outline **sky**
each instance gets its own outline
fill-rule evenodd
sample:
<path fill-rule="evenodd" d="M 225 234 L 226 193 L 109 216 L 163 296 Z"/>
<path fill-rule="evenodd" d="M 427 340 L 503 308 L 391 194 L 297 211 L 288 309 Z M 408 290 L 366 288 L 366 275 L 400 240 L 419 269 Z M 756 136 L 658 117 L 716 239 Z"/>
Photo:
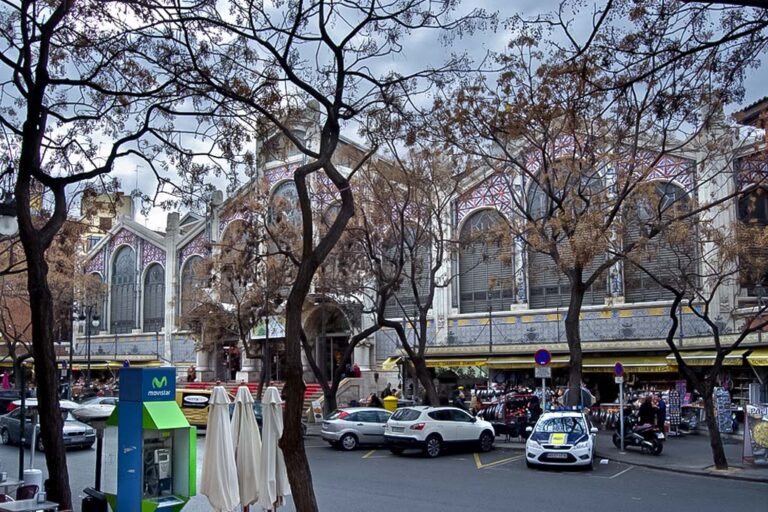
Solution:
<path fill-rule="evenodd" d="M 381 62 L 381 69 L 391 68 L 399 70 L 420 69 L 443 62 L 450 52 L 467 52 L 477 59 L 489 51 L 502 51 L 509 39 L 510 33 L 500 28 L 495 32 L 483 32 L 455 41 L 453 48 L 446 48 L 439 43 L 436 32 L 420 32 L 408 37 L 402 53 L 391 55 Z M 464 2 L 460 8 L 461 13 L 473 8 L 481 8 L 491 11 L 499 11 L 500 20 L 518 13 L 530 18 L 557 9 L 559 2 L 555 0 L 521 0 L 511 1 L 476 0 Z M 746 96 L 742 105 L 730 107 L 731 112 L 757 101 L 768 94 L 768 63 L 763 63 L 760 68 L 749 72 L 745 84 Z M 121 181 L 123 190 L 129 191 L 138 186 L 143 192 L 150 193 L 154 190 L 151 183 L 143 177 L 144 170 L 128 163 L 115 170 L 115 174 Z M 137 213 L 135 220 L 153 229 L 164 230 L 167 213 L 158 207 L 153 208 L 146 217 L 138 212 L 139 206 L 137 201 L 136 207 Z M 573 24 L 574 32 L 586 37 L 591 27 L 591 17 L 587 15 L 576 18 Z M 358 141 L 354 127 L 350 125 L 344 134 Z M 583 4 L 590 9 L 594 4 L 587 1 Z M 222 183 L 216 185 L 223 189 L 226 185 Z"/>

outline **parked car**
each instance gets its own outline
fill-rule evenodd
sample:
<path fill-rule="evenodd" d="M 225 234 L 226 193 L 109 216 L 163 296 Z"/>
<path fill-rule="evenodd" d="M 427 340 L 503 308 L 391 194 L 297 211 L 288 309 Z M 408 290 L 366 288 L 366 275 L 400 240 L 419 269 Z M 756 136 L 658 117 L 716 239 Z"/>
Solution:
<path fill-rule="evenodd" d="M 544 413 L 534 426 L 526 429 L 530 434 L 526 443 L 526 463 L 529 468 L 539 466 L 581 466 L 589 469 L 593 468 L 597 432 L 597 428 L 593 427 L 583 413 L 572 411 L 557 411 Z"/>
<path fill-rule="evenodd" d="M 72 447 L 91 448 L 96 438 L 95 430 L 82 422 L 76 420 L 69 409 L 62 409 L 61 413 L 64 419 L 63 434 L 64 443 L 66 447 Z M 21 443 L 21 409 L 18 408 L 0 417 L 0 440 L 4 445 Z M 31 444 L 34 413 L 34 407 L 25 408 L 25 438 L 26 444 Z M 44 446 L 40 437 L 40 426 L 36 423 L 36 450 L 44 451 Z"/>
<path fill-rule="evenodd" d="M 481 451 L 486 452 L 492 450 L 495 437 L 493 426 L 489 422 L 472 416 L 464 410 L 454 407 L 417 406 L 397 409 L 387 422 L 384 436 L 391 452 L 397 455 L 402 454 L 405 449 L 414 448 L 420 449 L 429 457 L 438 457 L 445 448 L 454 445 L 477 445 Z"/>
<path fill-rule="evenodd" d="M 18 390 L 0 390 L 0 414 L 4 414 L 9 411 L 13 409 L 12 402 L 21 398 L 20 394 Z"/>
<path fill-rule="evenodd" d="M 331 446 L 349 451 L 354 449 L 361 445 L 375 445 L 384 444 L 384 433 L 385 425 L 393 413 L 384 409 L 367 407 L 337 409 L 322 422 L 321 435 L 322 439 L 328 442 Z"/>
<path fill-rule="evenodd" d="M 92 397 L 82 402 L 76 410 L 97 405 L 102 407 L 105 411 L 107 410 L 111 413 L 117 405 L 119 401 L 119 397 Z M 77 412 L 74 412 L 75 416 L 78 416 Z"/>

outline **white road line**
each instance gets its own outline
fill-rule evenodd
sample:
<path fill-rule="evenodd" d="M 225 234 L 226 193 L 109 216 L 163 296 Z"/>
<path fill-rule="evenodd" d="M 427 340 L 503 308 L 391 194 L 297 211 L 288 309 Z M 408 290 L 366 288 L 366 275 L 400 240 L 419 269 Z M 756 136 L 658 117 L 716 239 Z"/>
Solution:
<path fill-rule="evenodd" d="M 634 466 L 629 466 L 624 470 L 608 478 L 610 479 L 614 479 L 620 476 L 633 469 L 634 469 Z"/>

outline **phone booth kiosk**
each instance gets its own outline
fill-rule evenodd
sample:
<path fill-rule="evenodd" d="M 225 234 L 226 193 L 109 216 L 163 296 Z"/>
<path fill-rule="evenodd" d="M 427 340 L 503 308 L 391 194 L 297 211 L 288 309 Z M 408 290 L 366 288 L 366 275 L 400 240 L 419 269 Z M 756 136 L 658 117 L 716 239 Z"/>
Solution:
<path fill-rule="evenodd" d="M 178 512 L 196 492 L 196 429 L 190 426 L 175 400 L 175 383 L 176 373 L 174 368 L 122 368 L 119 374 L 120 400 L 108 424 L 118 426 L 117 447 L 117 494 L 107 494 L 107 500 L 114 512 Z"/>

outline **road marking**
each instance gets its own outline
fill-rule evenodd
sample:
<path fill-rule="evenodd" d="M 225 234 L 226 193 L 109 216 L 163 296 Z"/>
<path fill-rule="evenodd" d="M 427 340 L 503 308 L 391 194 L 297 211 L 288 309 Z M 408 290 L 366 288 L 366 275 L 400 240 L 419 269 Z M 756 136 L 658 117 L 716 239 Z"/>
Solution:
<path fill-rule="evenodd" d="M 377 450 L 373 449 L 375 450 L 371 450 L 361 457 L 364 459 L 366 459 L 368 458 L 375 453 L 376 453 Z"/>
<path fill-rule="evenodd" d="M 477 470 L 483 469 L 490 468 L 498 466 L 521 459 L 523 455 L 502 459 L 485 464 L 482 462 L 478 453 L 473 453 L 476 466 Z"/>
<path fill-rule="evenodd" d="M 617 478 L 617 477 L 622 475 L 631 470 L 635 467 L 634 466 L 630 466 L 628 467 L 622 471 L 608 478 L 612 479 Z"/>

